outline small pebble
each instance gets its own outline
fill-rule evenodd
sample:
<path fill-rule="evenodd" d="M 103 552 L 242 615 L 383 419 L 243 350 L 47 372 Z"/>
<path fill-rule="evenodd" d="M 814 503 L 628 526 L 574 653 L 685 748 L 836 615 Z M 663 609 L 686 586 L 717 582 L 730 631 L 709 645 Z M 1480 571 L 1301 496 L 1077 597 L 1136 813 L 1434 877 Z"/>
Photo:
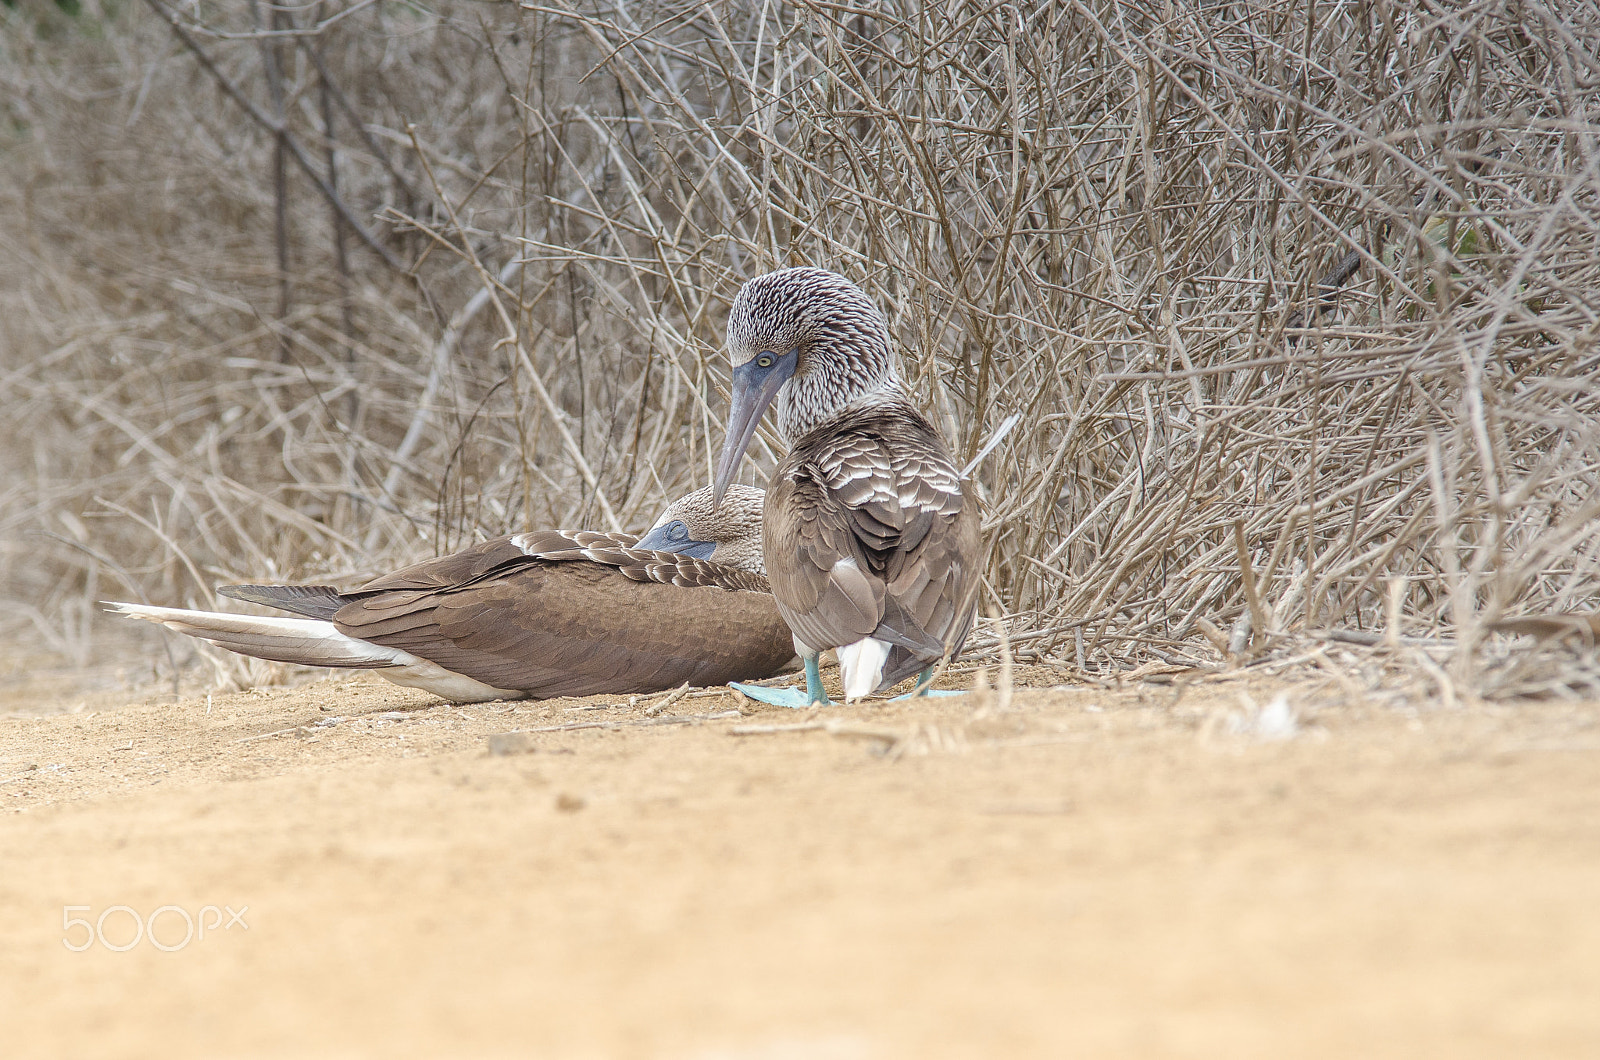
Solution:
<path fill-rule="evenodd" d="M 492 756 L 506 756 L 530 753 L 535 749 L 529 734 L 518 732 L 491 734 L 487 739 L 488 754 Z"/>

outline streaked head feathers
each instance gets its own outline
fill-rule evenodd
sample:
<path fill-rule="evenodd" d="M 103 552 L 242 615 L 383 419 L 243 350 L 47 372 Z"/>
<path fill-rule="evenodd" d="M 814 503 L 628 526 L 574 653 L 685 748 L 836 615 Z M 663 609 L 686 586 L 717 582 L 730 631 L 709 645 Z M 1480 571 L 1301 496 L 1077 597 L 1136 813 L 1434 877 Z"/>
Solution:
<path fill-rule="evenodd" d="M 901 395 L 884 315 L 859 287 L 842 276 L 821 268 L 787 268 L 745 282 L 734 301 L 727 326 L 729 356 L 733 369 L 733 400 L 726 441 L 714 481 L 719 489 L 730 481 L 767 407 L 775 407 L 778 432 L 792 445 L 808 432 L 840 415 L 848 406 L 879 396 Z"/>
<path fill-rule="evenodd" d="M 736 484 L 729 488 L 720 505 L 715 503 L 711 486 L 696 490 L 671 503 L 636 547 L 685 554 L 736 569 L 759 574 L 765 573 L 762 551 L 762 514 L 765 491 L 757 487 Z"/>

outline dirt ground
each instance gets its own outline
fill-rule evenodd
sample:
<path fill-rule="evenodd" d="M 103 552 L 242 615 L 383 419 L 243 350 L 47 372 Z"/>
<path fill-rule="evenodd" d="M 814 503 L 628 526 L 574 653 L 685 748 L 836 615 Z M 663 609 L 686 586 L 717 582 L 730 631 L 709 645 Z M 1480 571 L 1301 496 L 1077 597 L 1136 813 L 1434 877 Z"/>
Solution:
<path fill-rule="evenodd" d="M 1019 690 L 1008 706 L 993 695 L 811 711 L 763 707 L 718 694 L 684 698 L 650 718 L 654 697 L 454 707 L 366 676 L 209 697 L 10 698 L 0 712 L 0 1018 L 6 1056 L 480 1056 L 697 1058 L 701 1060 L 974 1056 L 1258 1057 L 1589 1056 L 1600 1054 L 1600 704 L 1394 708 L 1279 678 L 1231 674 L 1189 683 Z"/>

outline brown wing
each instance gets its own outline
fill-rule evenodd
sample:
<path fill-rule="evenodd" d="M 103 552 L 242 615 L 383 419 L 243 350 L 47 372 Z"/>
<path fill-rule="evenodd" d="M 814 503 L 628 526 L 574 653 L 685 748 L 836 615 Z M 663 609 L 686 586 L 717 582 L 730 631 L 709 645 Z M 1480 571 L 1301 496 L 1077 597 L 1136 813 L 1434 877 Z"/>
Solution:
<path fill-rule="evenodd" d="M 767 492 L 762 549 L 767 558 L 768 574 L 779 609 L 800 641 L 819 651 L 870 636 L 882 620 L 884 586 L 881 578 L 873 577 L 864 546 L 853 530 L 850 510 L 837 503 L 804 465 L 792 468 L 785 464 Z"/>
<path fill-rule="evenodd" d="M 874 636 L 893 645 L 884 676 L 887 685 L 960 648 L 971 626 L 978 582 L 979 547 L 976 503 L 964 494 L 958 474 L 933 429 L 911 408 L 892 404 L 855 417 L 847 425 L 821 429 L 802 439 L 777 473 L 767 499 L 764 544 L 773 591 L 783 615 L 802 642 L 819 650 Z"/>
<path fill-rule="evenodd" d="M 887 597 L 899 606 L 902 617 L 898 622 L 886 613 L 884 624 L 922 630 L 938 643 L 939 651 L 931 656 L 897 643 L 885 664 L 885 686 L 894 684 L 940 658 L 946 649 L 953 656 L 958 654 L 972 627 L 981 583 L 981 545 L 977 501 L 962 489 L 963 503 L 959 513 L 936 516 L 928 533 L 916 546 L 898 555 L 898 563 L 890 565 Z"/>
<path fill-rule="evenodd" d="M 349 595 L 394 590 L 445 590 L 462 588 L 486 577 L 495 575 L 539 559 L 584 559 L 586 550 L 616 550 L 620 555 L 638 539 L 633 535 L 585 531 L 541 530 L 495 538 L 449 555 L 420 562 L 370 581 Z"/>
<path fill-rule="evenodd" d="M 537 561 L 560 562 L 589 562 L 620 569 L 630 579 L 684 587 L 713 586 L 725 589 L 767 593 L 770 589 L 767 579 L 758 574 L 679 554 L 632 548 L 636 535 L 587 531 L 541 530 L 492 539 L 454 554 L 418 563 L 367 583 L 350 596 L 376 591 L 457 589 Z"/>
<path fill-rule="evenodd" d="M 770 676 L 794 655 L 789 635 L 770 594 L 729 589 L 751 587 L 751 575 L 671 554 L 630 549 L 628 536 L 544 531 L 493 540 L 456 554 L 409 567 L 363 586 L 332 619 L 345 634 L 407 651 L 494 687 L 521 690 L 538 697 L 655 691 L 684 683 L 706 685 Z"/>
<path fill-rule="evenodd" d="M 545 531 L 538 535 L 528 534 L 516 535 L 512 540 L 541 560 L 582 560 L 618 568 L 630 579 L 685 587 L 714 586 L 729 590 L 770 593 L 769 581 L 762 575 L 685 555 L 630 547 L 636 539 L 632 535 Z"/>

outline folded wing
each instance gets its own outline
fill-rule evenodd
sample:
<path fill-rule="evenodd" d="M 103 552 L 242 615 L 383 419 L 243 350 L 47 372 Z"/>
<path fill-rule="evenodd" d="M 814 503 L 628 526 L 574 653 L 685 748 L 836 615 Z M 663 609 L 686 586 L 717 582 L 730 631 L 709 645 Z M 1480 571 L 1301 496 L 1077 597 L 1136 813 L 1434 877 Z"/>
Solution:
<path fill-rule="evenodd" d="M 331 619 L 340 632 L 372 643 L 397 648 L 492 686 L 519 689 L 535 697 L 652 691 L 681 684 L 712 685 L 776 673 L 794 655 L 787 633 L 762 577 L 684 556 L 633 549 L 631 536 L 584 532 L 543 531 L 496 539 L 456 554 L 389 574 L 352 592 Z"/>

